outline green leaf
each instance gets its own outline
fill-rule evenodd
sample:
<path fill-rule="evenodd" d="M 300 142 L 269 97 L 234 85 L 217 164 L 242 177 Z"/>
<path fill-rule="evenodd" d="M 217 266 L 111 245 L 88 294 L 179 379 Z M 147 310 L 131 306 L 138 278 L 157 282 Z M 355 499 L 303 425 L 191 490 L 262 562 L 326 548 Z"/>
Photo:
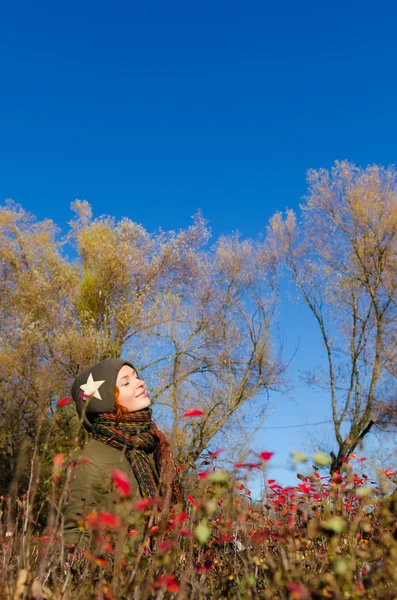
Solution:
<path fill-rule="evenodd" d="M 207 522 L 205 519 L 194 529 L 195 536 L 199 543 L 203 544 L 207 541 L 211 534 L 211 531 L 207 524 Z"/>
<path fill-rule="evenodd" d="M 219 469 L 215 471 L 208 476 L 208 480 L 212 482 L 213 483 L 218 483 L 222 484 L 227 482 L 229 478 L 229 474 L 225 471 Z"/>
<path fill-rule="evenodd" d="M 359 487 L 355 489 L 355 493 L 357 497 L 361 498 L 366 497 L 372 494 L 374 490 L 370 487 Z"/>
<path fill-rule="evenodd" d="M 307 461 L 309 457 L 305 454 L 301 452 L 292 452 L 291 455 L 294 462 L 297 463 L 305 462 Z"/>
<path fill-rule="evenodd" d="M 348 572 L 349 568 L 348 564 L 345 560 L 341 558 L 337 558 L 334 563 L 334 570 L 336 574 L 340 575 L 344 575 Z"/>
<path fill-rule="evenodd" d="M 331 456 L 325 453 L 321 452 L 318 452 L 314 454 L 313 459 L 316 464 L 320 466 L 325 466 L 329 465 L 332 461 L 332 460 Z"/>
<path fill-rule="evenodd" d="M 208 501 L 205 503 L 205 510 L 207 514 L 208 515 L 212 515 L 217 511 L 218 507 L 218 506 L 217 502 L 213 499 Z"/>
<path fill-rule="evenodd" d="M 334 516 L 324 523 L 322 525 L 324 529 L 331 531 L 335 533 L 342 533 L 346 528 L 347 523 L 344 519 L 340 517 Z"/>

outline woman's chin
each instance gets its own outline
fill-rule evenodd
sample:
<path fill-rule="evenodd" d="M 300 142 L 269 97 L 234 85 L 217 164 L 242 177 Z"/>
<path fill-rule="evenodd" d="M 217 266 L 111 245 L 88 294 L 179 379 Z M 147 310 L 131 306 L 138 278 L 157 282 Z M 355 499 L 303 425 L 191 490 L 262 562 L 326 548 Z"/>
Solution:
<path fill-rule="evenodd" d="M 136 404 L 136 408 L 135 406 L 133 410 L 129 411 L 131 412 L 136 412 L 144 409 L 150 406 L 151 402 L 149 397 L 147 395 L 145 398 L 139 399 Z"/>

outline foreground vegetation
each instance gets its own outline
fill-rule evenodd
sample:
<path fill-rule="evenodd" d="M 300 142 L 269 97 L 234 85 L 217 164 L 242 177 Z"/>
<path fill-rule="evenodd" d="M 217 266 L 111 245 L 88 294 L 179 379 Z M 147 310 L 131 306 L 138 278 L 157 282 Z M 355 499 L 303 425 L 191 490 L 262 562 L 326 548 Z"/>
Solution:
<path fill-rule="evenodd" d="M 81 526 L 92 530 L 97 541 L 96 552 L 66 552 L 62 540 L 62 505 L 65 501 L 68 475 L 73 469 L 73 463 L 66 468 L 63 455 L 55 456 L 47 525 L 40 526 L 40 513 L 45 507 L 31 508 L 29 495 L 2 498 L 2 536 L 0 596 L 5 599 L 46 599 L 187 598 L 275 598 L 300 600 L 315 598 L 396 598 L 397 584 L 396 504 L 391 493 L 395 473 L 389 469 L 378 473 L 378 481 L 370 481 L 362 471 L 365 460 L 353 455 L 345 461 L 342 472 L 324 477 L 315 466 L 309 475 L 298 475 L 296 487 L 282 487 L 266 477 L 266 467 L 272 453 L 264 452 L 254 457 L 255 462 L 236 464 L 230 473 L 216 467 L 217 452 L 207 457 L 205 470 L 185 483 L 189 488 L 185 505 L 159 519 L 158 503 L 147 500 L 139 501 L 131 517 L 124 516 L 129 490 L 119 473 L 114 472 L 114 484 L 120 492 L 120 501 L 114 513 L 91 514 Z M 244 475 L 256 469 L 262 471 L 264 484 L 262 501 L 253 502 Z M 147 525 L 142 542 L 136 542 L 141 534 L 134 526 L 144 513 L 147 517 Z M 331 458 L 318 453 L 313 459 L 320 467 Z M 306 457 L 297 455 L 296 461 L 305 461 Z"/>

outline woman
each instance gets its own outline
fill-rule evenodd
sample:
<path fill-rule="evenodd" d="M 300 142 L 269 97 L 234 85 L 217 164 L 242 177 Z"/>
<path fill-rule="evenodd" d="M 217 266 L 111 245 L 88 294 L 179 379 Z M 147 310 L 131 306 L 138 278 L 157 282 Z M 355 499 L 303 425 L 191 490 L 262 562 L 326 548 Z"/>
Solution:
<path fill-rule="evenodd" d="M 126 473 L 130 483 L 130 508 L 140 498 L 161 498 L 165 507 L 180 502 L 182 497 L 175 464 L 164 435 L 152 421 L 149 396 L 144 382 L 139 378 L 136 370 L 132 364 L 120 358 L 103 360 L 89 368 L 76 378 L 72 387 L 72 395 L 78 412 L 86 429 L 92 433 L 92 438 L 83 450 L 73 454 L 71 488 L 65 513 L 64 536 L 66 545 L 87 549 L 91 543 L 90 533 L 84 526 L 85 518 L 95 511 L 113 512 L 120 497 L 113 485 L 113 474 L 115 469 Z"/>

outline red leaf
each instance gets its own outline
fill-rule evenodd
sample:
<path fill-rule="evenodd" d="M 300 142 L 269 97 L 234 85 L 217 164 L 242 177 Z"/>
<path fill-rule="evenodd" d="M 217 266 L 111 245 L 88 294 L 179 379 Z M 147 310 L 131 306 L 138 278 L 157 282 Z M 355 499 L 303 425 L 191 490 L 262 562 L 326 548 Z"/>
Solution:
<path fill-rule="evenodd" d="M 202 410 L 198 409 L 192 409 L 188 410 L 182 415 L 184 418 L 189 417 L 195 417 L 202 416 L 205 414 Z"/>
<path fill-rule="evenodd" d="M 102 537 L 98 537 L 96 541 L 97 541 L 98 545 L 99 543 L 105 551 L 111 554 L 114 554 L 114 548 L 111 543 L 104 538 Z"/>
<path fill-rule="evenodd" d="M 141 532 L 138 530 L 132 530 L 128 533 L 128 537 L 133 537 L 139 534 Z"/>
<path fill-rule="evenodd" d="M 118 469 L 114 469 L 112 473 L 113 483 L 120 495 L 120 496 L 125 497 L 129 496 L 131 493 L 131 487 L 130 482 L 126 474 Z"/>
<path fill-rule="evenodd" d="M 251 470 L 255 468 L 260 468 L 260 464 L 258 463 L 235 463 L 234 466 L 236 468 L 240 468 L 245 467 L 250 469 Z"/>
<path fill-rule="evenodd" d="M 192 532 L 191 532 L 185 528 L 182 528 L 179 532 L 180 535 L 184 537 L 190 538 L 194 537 L 193 536 Z"/>
<path fill-rule="evenodd" d="M 224 451 L 224 449 L 223 448 L 219 448 L 219 449 L 213 452 L 208 451 L 208 453 L 211 457 L 212 459 L 217 458 L 218 455 Z"/>
<path fill-rule="evenodd" d="M 105 511 L 99 513 L 94 512 L 88 515 L 86 519 L 88 525 L 93 528 L 97 528 L 103 530 L 108 528 L 116 530 L 120 528 L 120 522 L 117 516 Z"/>
<path fill-rule="evenodd" d="M 180 588 L 179 584 L 173 575 L 169 575 L 163 574 L 158 580 L 155 585 L 156 588 L 163 588 L 167 589 L 167 591 L 171 593 L 175 593 L 179 591 Z"/>
<path fill-rule="evenodd" d="M 118 529 L 120 526 L 119 518 L 117 516 L 105 511 L 98 514 L 98 521 L 99 525 L 106 527 L 108 527 L 114 529 Z"/>
<path fill-rule="evenodd" d="M 336 470 L 332 477 L 332 482 L 336 484 L 341 484 L 343 481 L 343 476 L 337 471 Z"/>
<path fill-rule="evenodd" d="M 288 582 L 287 585 L 289 592 L 291 592 L 291 597 L 295 598 L 297 600 L 305 600 L 309 598 L 309 594 L 306 588 L 299 583 L 297 582 Z"/>
<path fill-rule="evenodd" d="M 387 477 L 391 477 L 391 476 L 396 474 L 396 472 L 391 470 L 392 469 L 388 468 L 384 471 L 384 473 Z"/>
<path fill-rule="evenodd" d="M 184 523 L 188 517 L 187 513 L 186 512 L 182 512 L 178 514 L 172 519 L 170 526 L 170 529 L 174 529 L 172 528 L 178 527 Z"/>
<path fill-rule="evenodd" d="M 177 581 L 172 577 L 172 580 L 169 581 L 167 587 L 167 591 L 171 593 L 176 593 L 179 591 L 180 587 Z"/>
<path fill-rule="evenodd" d="M 368 459 L 364 457 L 361 458 L 354 453 L 350 453 L 349 457 L 347 458 L 353 458 L 361 462 L 363 462 Z"/>
<path fill-rule="evenodd" d="M 207 571 L 211 569 L 213 565 L 213 562 L 209 559 L 207 559 L 204 563 L 203 565 L 197 564 L 193 564 L 194 569 L 200 573 L 206 572 Z M 233 536 L 231 536 L 232 538 L 233 540 Z"/>
<path fill-rule="evenodd" d="M 258 456 L 265 462 L 270 460 L 274 454 L 274 452 L 270 452 L 262 451 Z"/>
<path fill-rule="evenodd" d="M 65 397 L 58 401 L 58 402 L 56 406 L 59 407 L 61 407 L 75 403 L 71 397 Z"/>
<path fill-rule="evenodd" d="M 71 467 L 75 467 L 81 464 L 82 464 L 90 462 L 90 459 L 86 458 L 82 458 L 77 461 L 73 461 L 71 464 Z"/>
<path fill-rule="evenodd" d="M 87 551 L 84 551 L 83 554 L 85 557 L 93 561 L 94 562 L 99 566 L 106 567 L 108 563 L 108 562 L 105 558 L 97 557 L 91 553 Z"/>
<path fill-rule="evenodd" d="M 87 515 L 86 520 L 86 522 L 88 526 L 93 528 L 97 526 L 97 519 L 98 517 L 97 513 L 94 512 Z"/>
<path fill-rule="evenodd" d="M 59 453 L 55 455 L 53 461 L 54 465 L 58 466 L 62 465 L 62 464 L 64 460 L 64 455 L 63 453 Z"/>
<path fill-rule="evenodd" d="M 159 505 L 159 500 L 155 498 L 145 498 L 147 499 L 142 499 L 137 502 L 136 503 L 134 507 L 135 511 L 144 511 L 152 507 L 152 506 Z"/>
<path fill-rule="evenodd" d="M 196 503 L 195 504 L 195 499 L 191 496 L 189 495 L 188 494 L 187 499 L 194 507 Z"/>
<path fill-rule="evenodd" d="M 159 547 L 160 552 L 165 552 L 171 548 L 172 547 L 172 543 L 170 540 L 166 540 L 162 542 Z"/>

